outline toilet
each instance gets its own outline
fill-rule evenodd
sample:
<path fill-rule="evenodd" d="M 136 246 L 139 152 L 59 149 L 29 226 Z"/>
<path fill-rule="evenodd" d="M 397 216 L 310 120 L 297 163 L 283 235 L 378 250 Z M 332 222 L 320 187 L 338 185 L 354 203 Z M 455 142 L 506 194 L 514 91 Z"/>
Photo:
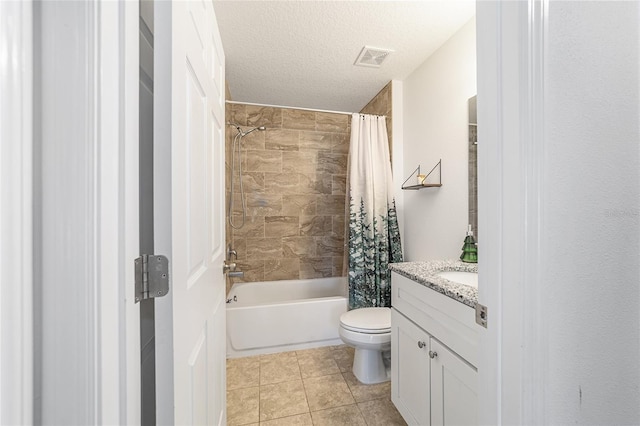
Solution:
<path fill-rule="evenodd" d="M 339 334 L 343 342 L 355 348 L 353 367 L 353 373 L 359 381 L 365 384 L 381 383 L 389 380 L 388 370 L 385 366 L 384 355 L 388 356 L 391 346 L 391 326 L 390 321 L 391 309 L 384 307 L 357 308 L 341 315 L 340 320 Z"/>

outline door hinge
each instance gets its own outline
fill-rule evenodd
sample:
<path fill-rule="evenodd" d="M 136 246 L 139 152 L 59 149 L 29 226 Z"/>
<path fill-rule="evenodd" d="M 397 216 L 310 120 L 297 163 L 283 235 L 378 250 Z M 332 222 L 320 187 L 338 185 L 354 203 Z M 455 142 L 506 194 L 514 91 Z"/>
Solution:
<path fill-rule="evenodd" d="M 488 308 L 485 306 L 478 303 L 477 305 L 476 303 L 476 323 L 484 327 L 485 328 L 487 328 L 488 322 Z"/>
<path fill-rule="evenodd" d="M 166 256 L 160 255 L 142 255 L 135 260 L 135 303 L 148 299 L 165 296 L 169 290 L 169 279 L 168 260 Z"/>

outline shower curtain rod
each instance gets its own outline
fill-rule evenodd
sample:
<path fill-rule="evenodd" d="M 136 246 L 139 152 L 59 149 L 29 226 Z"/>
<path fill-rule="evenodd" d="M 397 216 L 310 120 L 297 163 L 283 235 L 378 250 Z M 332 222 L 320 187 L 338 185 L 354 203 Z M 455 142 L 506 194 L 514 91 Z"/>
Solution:
<path fill-rule="evenodd" d="M 281 108 L 286 109 L 294 109 L 310 111 L 330 113 L 351 115 L 354 113 L 350 112 L 338 111 L 326 110 L 307 108 L 284 106 L 266 104 L 254 103 L 245 102 L 229 101 L 227 99 L 226 103 L 233 104 L 240 104 L 256 106 L 269 107 Z"/>

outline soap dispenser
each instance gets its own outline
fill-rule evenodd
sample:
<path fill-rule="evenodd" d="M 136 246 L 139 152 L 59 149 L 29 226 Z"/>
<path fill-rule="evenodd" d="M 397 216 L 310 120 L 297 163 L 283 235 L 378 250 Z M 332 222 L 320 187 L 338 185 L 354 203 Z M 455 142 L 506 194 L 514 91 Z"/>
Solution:
<path fill-rule="evenodd" d="M 467 232 L 462 249 L 462 253 L 460 257 L 461 261 L 468 263 L 477 263 L 477 245 L 474 238 L 472 228 L 469 223 Z"/>

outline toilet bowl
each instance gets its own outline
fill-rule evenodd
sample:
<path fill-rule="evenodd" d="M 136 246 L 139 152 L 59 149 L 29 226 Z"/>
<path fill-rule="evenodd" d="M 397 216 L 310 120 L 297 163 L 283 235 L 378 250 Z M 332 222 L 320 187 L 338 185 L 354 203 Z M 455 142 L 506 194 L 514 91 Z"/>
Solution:
<path fill-rule="evenodd" d="M 341 315 L 340 320 L 339 335 L 346 344 L 355 348 L 353 368 L 353 373 L 359 381 L 365 384 L 381 383 L 389 380 L 389 375 L 383 359 L 383 353 L 389 351 L 391 346 L 391 339 L 390 308 L 375 307 L 373 308 L 362 308 L 349 311 Z"/>

